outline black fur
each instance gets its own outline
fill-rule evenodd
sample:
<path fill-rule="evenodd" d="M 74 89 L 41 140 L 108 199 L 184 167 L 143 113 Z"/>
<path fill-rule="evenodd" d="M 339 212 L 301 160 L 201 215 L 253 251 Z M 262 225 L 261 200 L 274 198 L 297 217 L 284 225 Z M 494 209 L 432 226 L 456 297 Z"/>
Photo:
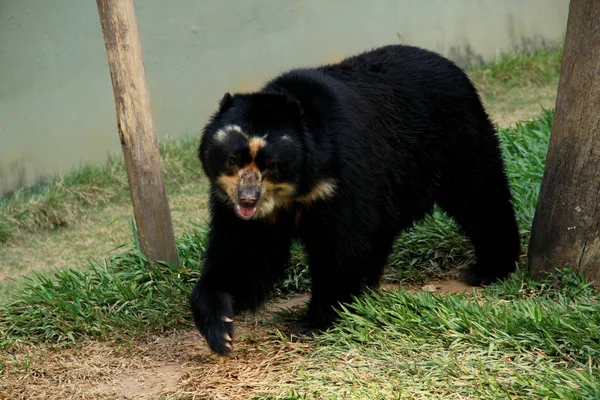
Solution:
<path fill-rule="evenodd" d="M 311 69 L 297 69 L 276 77 L 257 93 L 227 96 L 205 129 L 199 154 L 204 170 L 212 183 L 210 207 L 212 215 L 205 265 L 191 297 L 191 305 L 197 325 L 213 350 L 220 354 L 228 354 L 223 333 L 233 334 L 232 324 L 222 322 L 221 316 L 259 307 L 266 299 L 275 282 L 282 278 L 293 236 L 300 238 L 308 252 L 312 284 L 312 296 L 306 316 L 298 323 L 295 334 L 307 334 L 327 327 L 336 319 L 333 307 L 358 295 L 365 286 L 377 286 L 396 234 L 428 214 L 436 203 L 457 221 L 474 245 L 477 261 L 465 274 L 464 280 L 471 285 L 488 284 L 513 272 L 520 252 L 519 236 L 497 136 L 475 89 L 465 74 L 452 62 L 432 52 L 410 46 L 392 45 L 351 57 L 337 64 Z M 214 182 L 224 172 L 223 161 L 239 142 L 231 143 L 224 148 L 215 145 L 215 132 L 227 124 L 236 124 L 251 136 L 268 135 L 268 155 L 277 161 L 277 170 L 265 179 L 294 184 L 298 199 L 328 177 L 336 181 L 335 197 L 278 209 L 271 219 L 243 220 L 234 213 L 232 203 L 223 200 L 223 192 Z M 292 141 L 279 141 L 285 133 Z"/>

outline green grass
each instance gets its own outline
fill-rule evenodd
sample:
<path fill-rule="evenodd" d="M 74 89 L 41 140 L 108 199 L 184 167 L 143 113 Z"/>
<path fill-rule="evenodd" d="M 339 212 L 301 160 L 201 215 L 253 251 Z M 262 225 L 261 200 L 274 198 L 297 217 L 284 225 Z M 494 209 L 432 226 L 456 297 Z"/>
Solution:
<path fill-rule="evenodd" d="M 427 292 L 409 293 L 405 291 L 373 293 L 357 300 L 340 313 L 341 322 L 315 340 L 316 346 L 298 372 L 285 378 L 293 382 L 294 392 L 265 398 L 296 399 L 312 398 L 425 399 L 437 398 L 444 399 L 595 399 L 600 398 L 600 296 L 579 276 L 567 270 L 551 276 L 545 283 L 534 283 L 524 273 L 515 274 L 507 281 L 471 295 L 446 295 Z"/>
<path fill-rule="evenodd" d="M 22 189 L 0 199 L 0 245 L 25 234 L 47 231 L 51 231 L 72 225 L 83 210 L 121 201 L 129 198 L 125 167 L 121 156 L 112 156 L 102 165 L 85 164 L 66 175 L 60 175 L 50 179 L 45 183 Z M 198 138 L 186 138 L 178 141 L 168 139 L 160 143 L 160 150 L 166 186 L 170 194 L 176 194 L 186 184 L 193 181 L 200 182 L 204 180 L 196 154 Z"/>

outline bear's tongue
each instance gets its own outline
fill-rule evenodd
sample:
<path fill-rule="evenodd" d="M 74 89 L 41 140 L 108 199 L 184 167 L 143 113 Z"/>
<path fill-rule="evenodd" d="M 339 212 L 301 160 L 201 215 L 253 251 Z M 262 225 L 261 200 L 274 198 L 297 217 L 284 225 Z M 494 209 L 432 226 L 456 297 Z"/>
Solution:
<path fill-rule="evenodd" d="M 256 207 L 245 207 L 238 205 L 236 205 L 237 211 L 239 215 L 245 218 L 250 218 L 254 215 L 256 211 Z"/>

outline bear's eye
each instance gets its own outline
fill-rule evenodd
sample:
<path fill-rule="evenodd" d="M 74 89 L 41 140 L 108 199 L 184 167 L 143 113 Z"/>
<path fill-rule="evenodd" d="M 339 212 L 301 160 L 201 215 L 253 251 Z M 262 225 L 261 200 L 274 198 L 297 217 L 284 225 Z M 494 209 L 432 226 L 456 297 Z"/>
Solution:
<path fill-rule="evenodd" d="M 272 162 L 268 164 L 267 169 L 268 170 L 275 170 L 277 168 L 277 164 L 274 162 Z"/>
<path fill-rule="evenodd" d="M 231 167 L 233 167 L 237 165 L 237 160 L 236 158 L 232 156 L 227 161 L 227 165 Z"/>

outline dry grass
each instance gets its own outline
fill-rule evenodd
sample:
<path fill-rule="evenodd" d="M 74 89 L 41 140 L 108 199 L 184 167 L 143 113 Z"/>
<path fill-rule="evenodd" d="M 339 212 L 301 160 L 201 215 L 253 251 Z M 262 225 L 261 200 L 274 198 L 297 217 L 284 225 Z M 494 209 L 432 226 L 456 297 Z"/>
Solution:
<path fill-rule="evenodd" d="M 90 258 L 101 259 L 110 255 L 112 250 L 121 245 L 131 241 L 131 231 L 128 221 L 133 219 L 133 212 L 129 204 L 113 204 L 111 205 L 88 209 L 81 213 L 75 224 L 62 230 L 48 232 L 44 231 L 24 237 L 0 246 L 0 296 L 14 290 L 17 285 L 5 283 L 23 276 L 29 276 L 33 271 L 43 273 L 68 267 L 85 265 Z M 199 188 L 191 183 L 186 189 L 170 197 L 170 206 L 176 235 L 180 235 L 192 220 L 202 224 L 207 217 L 207 197 L 205 193 L 198 194 Z"/>
<path fill-rule="evenodd" d="M 488 111 L 493 121 L 499 126 L 504 128 L 513 126 L 518 122 L 534 118 L 541 114 L 543 109 L 550 109 L 554 108 L 556 99 L 556 91 L 558 83 L 558 78 L 554 81 L 541 87 L 533 88 L 511 88 L 496 94 L 488 93 L 482 90 L 482 95 Z"/>

